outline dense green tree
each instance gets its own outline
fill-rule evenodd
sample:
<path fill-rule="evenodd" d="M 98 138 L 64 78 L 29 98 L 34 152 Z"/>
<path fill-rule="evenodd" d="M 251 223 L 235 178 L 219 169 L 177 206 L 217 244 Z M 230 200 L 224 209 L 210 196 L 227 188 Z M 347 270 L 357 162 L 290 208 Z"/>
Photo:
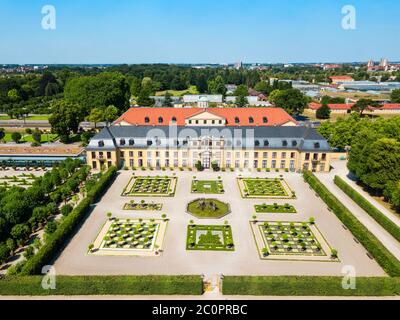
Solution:
<path fill-rule="evenodd" d="M 52 106 L 53 110 L 53 114 L 49 119 L 53 132 L 67 137 L 68 140 L 69 135 L 73 133 L 77 133 L 79 128 L 79 124 L 84 118 L 84 113 L 81 107 L 75 103 L 64 100 L 57 100 Z"/>
<path fill-rule="evenodd" d="M 226 93 L 226 89 L 224 79 L 221 77 L 223 76 L 218 75 L 216 78 L 208 81 L 208 92 L 212 94 L 222 94 L 224 97 Z"/>
<path fill-rule="evenodd" d="M 274 103 L 276 107 L 282 108 L 290 114 L 301 114 L 306 106 L 307 106 L 308 100 L 301 92 L 300 90 L 294 89 L 287 89 L 285 90 L 279 90 L 276 95 L 271 98 L 272 93 L 269 98 Z"/>
<path fill-rule="evenodd" d="M 329 107 L 328 108 L 328 104 L 324 103 L 316 112 L 316 117 L 319 119 L 329 119 L 330 117 L 331 111 Z"/>
<path fill-rule="evenodd" d="M 400 89 L 396 89 L 391 92 L 391 102 L 394 103 L 400 103 Z"/>
<path fill-rule="evenodd" d="M 98 122 L 100 122 L 103 120 L 104 110 L 101 108 L 92 108 L 89 115 L 86 118 L 87 121 L 95 123 L 94 124 L 95 129 L 96 127 Z"/>
<path fill-rule="evenodd" d="M 18 93 L 17 89 L 12 89 L 8 91 L 7 95 L 8 99 L 12 102 L 18 102 L 20 99 L 19 93 Z"/>
<path fill-rule="evenodd" d="M 364 114 L 362 113 L 372 107 L 377 107 L 378 105 L 378 103 L 369 99 L 360 99 L 352 106 L 351 110 L 360 114 L 360 115 Z"/>
<path fill-rule="evenodd" d="M 340 97 L 332 97 L 325 95 L 321 98 L 320 104 L 343 104 L 345 103 L 345 99 Z"/>
<path fill-rule="evenodd" d="M 40 143 L 41 141 L 41 131 L 37 129 L 35 129 L 32 133 L 32 138 L 35 142 Z"/>
<path fill-rule="evenodd" d="M 129 107 L 130 89 L 125 77 L 118 73 L 103 72 L 95 76 L 86 76 L 73 78 L 68 81 L 65 87 L 64 94 L 66 100 L 82 106 L 85 115 L 89 114 L 92 108 L 106 107 L 110 105 L 116 106 L 121 113 Z"/>
<path fill-rule="evenodd" d="M 265 81 L 259 81 L 254 87 L 255 90 L 261 93 L 268 95 L 271 91 L 272 89 L 270 85 Z"/>
<path fill-rule="evenodd" d="M 118 110 L 115 106 L 111 105 L 107 107 L 106 107 L 104 111 L 104 116 L 103 120 L 108 124 L 112 122 L 118 118 L 119 111 Z"/>
<path fill-rule="evenodd" d="M 168 90 L 165 93 L 164 97 L 164 101 L 163 103 L 164 107 L 173 107 L 172 98 L 171 100 L 171 95 Z"/>
<path fill-rule="evenodd" d="M 138 96 L 141 89 L 141 82 L 138 78 L 134 77 L 133 77 L 131 81 L 130 90 L 131 95 L 136 97 Z"/>
<path fill-rule="evenodd" d="M 16 224 L 11 230 L 11 235 L 19 245 L 23 244 L 30 234 L 30 228 L 25 224 Z"/>

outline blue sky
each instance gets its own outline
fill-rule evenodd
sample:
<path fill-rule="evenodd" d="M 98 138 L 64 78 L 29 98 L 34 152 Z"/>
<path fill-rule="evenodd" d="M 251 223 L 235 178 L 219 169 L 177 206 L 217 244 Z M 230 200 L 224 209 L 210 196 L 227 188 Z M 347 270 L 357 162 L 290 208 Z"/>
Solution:
<path fill-rule="evenodd" d="M 0 63 L 150 63 L 155 62 L 178 63 L 230 63 L 240 60 L 246 62 L 340 62 L 363 61 L 385 57 L 391 60 L 400 60 L 400 20 L 400 1 L 396 0 L 208 0 L 53 0 L 0 0 Z M 348 4 L 355 6 L 357 19 L 356 30 L 345 30 L 341 28 L 342 7 Z M 44 30 L 41 26 L 42 15 L 41 10 L 45 4 L 55 5 L 56 13 L 56 30 Z"/>

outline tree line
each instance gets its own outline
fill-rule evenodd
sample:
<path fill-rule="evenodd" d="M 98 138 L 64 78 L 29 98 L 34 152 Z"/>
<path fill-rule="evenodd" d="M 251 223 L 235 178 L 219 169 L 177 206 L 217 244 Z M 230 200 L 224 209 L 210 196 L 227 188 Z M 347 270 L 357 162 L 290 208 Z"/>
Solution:
<path fill-rule="evenodd" d="M 332 147 L 342 149 L 349 147 L 349 152 L 348 169 L 355 174 L 363 185 L 373 194 L 377 196 L 382 196 L 400 212 L 400 116 L 389 119 L 378 118 L 376 119 L 362 118 L 359 114 L 355 114 L 346 119 L 340 119 L 336 122 L 326 122 L 322 123 L 318 130 L 328 141 Z"/>

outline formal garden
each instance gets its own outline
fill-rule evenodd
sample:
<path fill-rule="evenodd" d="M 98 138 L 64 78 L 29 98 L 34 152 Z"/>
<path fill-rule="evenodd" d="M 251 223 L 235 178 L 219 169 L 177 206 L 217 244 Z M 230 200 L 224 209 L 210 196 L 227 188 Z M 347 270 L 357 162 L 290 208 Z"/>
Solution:
<path fill-rule="evenodd" d="M 17 186 L 25 188 L 31 186 L 37 177 L 32 173 L 21 173 L 23 174 L 8 176 L 4 176 L 0 177 L 0 187 L 3 187 L 7 189 L 13 186 Z"/>
<path fill-rule="evenodd" d="M 228 251 L 234 251 L 234 246 L 232 234 L 231 226 L 226 223 L 223 225 L 197 225 L 192 223 L 188 226 L 187 233 L 186 250 L 205 250 Z"/>
<path fill-rule="evenodd" d="M 137 177 L 133 176 L 124 189 L 122 195 L 125 196 L 174 196 L 176 185 L 177 179 L 176 177 L 160 176 L 146 176 L 148 177 L 141 176 Z"/>
<path fill-rule="evenodd" d="M 295 213 L 297 212 L 294 206 L 290 204 L 286 203 L 282 205 L 276 203 L 270 204 L 262 203 L 264 204 L 256 205 L 254 206 L 257 213 Z"/>
<path fill-rule="evenodd" d="M 291 190 L 289 186 L 286 181 L 282 178 L 243 178 L 238 178 L 238 183 L 239 187 L 242 197 L 247 198 L 296 198 L 295 192 Z"/>
<path fill-rule="evenodd" d="M 229 204 L 216 199 L 208 199 L 203 198 L 197 199 L 192 201 L 188 203 L 186 211 L 190 214 L 196 217 L 201 218 L 220 218 L 230 213 L 230 206 Z"/>
<path fill-rule="evenodd" d="M 94 243 L 89 245 L 89 253 L 103 255 L 111 254 L 118 255 L 118 251 L 124 254 L 147 253 L 158 255 L 164 235 L 166 224 L 166 220 L 146 219 L 127 219 L 109 218 L 106 222 L 99 234 Z"/>
<path fill-rule="evenodd" d="M 275 256 L 280 257 L 292 258 L 297 255 L 301 261 L 309 257 L 324 257 L 333 260 L 337 259 L 337 253 L 335 249 L 331 249 L 322 236 L 315 224 L 313 218 L 310 218 L 310 222 L 287 222 L 251 221 L 252 228 L 255 235 L 258 249 L 262 258 L 269 258 Z M 257 235 L 257 229 L 259 233 Z"/>
<path fill-rule="evenodd" d="M 147 202 L 144 200 L 139 201 L 141 202 L 135 202 L 135 200 L 131 200 L 130 202 L 124 204 L 123 209 L 126 210 L 144 210 L 155 211 L 159 211 L 161 210 L 163 206 L 162 203 Z"/>
<path fill-rule="evenodd" d="M 196 180 L 194 176 L 194 180 L 192 181 L 191 190 L 192 193 L 196 193 L 215 194 L 220 194 L 224 193 L 224 189 L 222 181 L 219 177 L 218 180 Z"/>

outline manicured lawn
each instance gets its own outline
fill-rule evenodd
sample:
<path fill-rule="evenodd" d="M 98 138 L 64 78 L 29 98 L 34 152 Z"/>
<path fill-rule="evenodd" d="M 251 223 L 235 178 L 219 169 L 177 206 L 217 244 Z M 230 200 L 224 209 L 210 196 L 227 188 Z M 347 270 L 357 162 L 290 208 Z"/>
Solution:
<path fill-rule="evenodd" d="M 58 135 L 56 134 L 42 134 L 41 137 L 41 143 L 52 142 L 56 141 L 58 139 Z M 32 135 L 23 133 L 21 133 L 22 137 L 22 138 L 20 141 L 20 143 L 27 142 L 33 142 L 33 140 Z M 9 132 L 7 133 L 6 133 L 4 138 L 3 139 L 4 142 L 11 142 L 13 141 L 11 137 L 12 135 L 13 134 Z"/>
<path fill-rule="evenodd" d="M 307 223 L 295 222 L 264 222 L 264 224 L 260 226 L 260 230 L 266 242 L 266 247 L 271 255 L 293 255 L 291 254 L 300 255 L 325 256 L 326 254 L 323 250 L 321 245 L 318 241 Z"/>
<path fill-rule="evenodd" d="M 224 192 L 224 190 L 222 180 L 193 180 L 192 183 L 191 188 L 191 192 L 194 193 L 217 194 L 225 193 Z"/>
<path fill-rule="evenodd" d="M 43 120 L 48 120 L 50 116 L 45 114 L 43 115 L 31 115 L 25 118 L 26 121 Z M 24 120 L 22 119 L 12 119 L 7 115 L 1 115 L 0 118 L 0 120 Z"/>
<path fill-rule="evenodd" d="M 162 177 L 160 176 L 152 177 L 133 177 L 123 191 L 123 195 L 130 196 L 174 196 L 175 188 L 177 177 Z"/>
<path fill-rule="evenodd" d="M 280 205 L 279 205 L 276 203 L 269 205 L 264 203 L 264 204 L 259 205 L 255 205 L 255 211 L 259 213 L 295 213 L 297 212 L 293 205 L 288 204 Z"/>
<path fill-rule="evenodd" d="M 187 235 L 186 250 L 206 250 L 229 251 L 234 251 L 234 247 L 231 227 L 228 225 L 189 225 L 187 231 Z"/>
<path fill-rule="evenodd" d="M 176 96 L 178 97 L 182 96 L 186 94 L 197 94 L 199 93 L 196 87 L 197 86 L 190 86 L 188 89 L 184 90 L 168 90 L 168 91 L 172 96 Z M 156 94 L 156 96 L 164 96 L 166 92 L 167 91 L 157 91 Z"/>
<path fill-rule="evenodd" d="M 215 199 L 198 199 L 193 201 L 189 202 L 187 209 L 188 212 L 193 215 L 200 218 L 220 218 L 230 212 L 229 204 L 223 202 Z"/>

